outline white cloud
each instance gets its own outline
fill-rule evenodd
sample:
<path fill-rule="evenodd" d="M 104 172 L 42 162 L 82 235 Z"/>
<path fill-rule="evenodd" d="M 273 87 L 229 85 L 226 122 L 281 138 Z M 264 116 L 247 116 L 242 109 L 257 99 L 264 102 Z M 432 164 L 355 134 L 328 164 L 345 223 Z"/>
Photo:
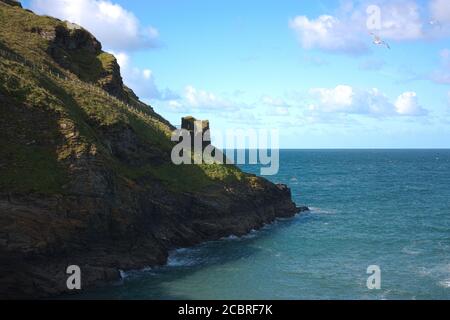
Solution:
<path fill-rule="evenodd" d="M 143 78 L 147 80 L 152 78 L 152 71 L 148 69 L 144 69 L 142 72 Z"/>
<path fill-rule="evenodd" d="M 340 52 L 358 54 L 363 53 L 367 51 L 367 47 L 362 39 L 355 32 L 351 32 L 348 25 L 337 18 L 329 15 L 322 15 L 315 19 L 310 19 L 305 16 L 297 16 L 289 22 L 290 28 L 294 30 L 303 48 L 308 49 L 312 49 L 316 48 L 332 52 Z"/>
<path fill-rule="evenodd" d="M 118 53 L 113 53 L 115 56 L 121 69 L 121 74 L 126 85 L 133 89 L 133 91 L 141 98 L 145 99 L 160 98 L 160 92 L 157 87 L 154 80 L 151 69 L 140 69 L 132 65 L 130 60 L 130 56 L 123 52 Z"/>
<path fill-rule="evenodd" d="M 401 115 L 407 115 L 416 116 L 425 114 L 427 112 L 419 105 L 417 95 L 415 92 L 405 92 L 398 97 L 395 103 L 396 112 Z"/>
<path fill-rule="evenodd" d="M 189 112 L 189 109 L 179 101 L 175 100 L 169 100 L 166 106 L 170 111 L 178 113 L 185 113 Z"/>
<path fill-rule="evenodd" d="M 417 116 L 424 115 L 428 112 L 420 106 L 415 92 L 406 92 L 401 94 L 393 104 L 387 96 L 375 88 L 368 90 L 359 90 L 347 85 L 339 85 L 334 88 L 315 88 L 310 90 L 310 95 L 315 99 L 309 106 L 309 111 L 313 113 L 329 113 L 356 114 L 380 117 L 383 116 L 393 116 L 397 115 L 410 116 Z"/>
<path fill-rule="evenodd" d="M 286 107 L 275 107 L 272 114 L 278 116 L 288 116 L 290 113 L 288 108 Z"/>
<path fill-rule="evenodd" d="M 290 115 L 290 110 L 289 110 L 291 106 L 285 100 L 280 98 L 276 98 L 266 95 L 267 96 L 263 96 L 261 100 L 262 104 L 266 105 L 267 106 L 267 110 L 266 114 L 269 116 L 286 116 Z"/>
<path fill-rule="evenodd" d="M 286 107 L 288 106 L 287 102 L 280 98 L 275 98 L 266 95 L 262 97 L 262 103 L 267 104 L 265 105 L 276 107 Z"/>
<path fill-rule="evenodd" d="M 359 54 L 368 53 L 372 40 L 368 32 L 373 31 L 384 39 L 398 41 L 419 39 L 424 37 L 424 25 L 421 18 L 420 8 L 414 0 L 402 0 L 393 2 L 385 0 L 372 1 L 363 1 L 356 7 L 350 2 L 345 2 L 336 15 L 326 14 L 313 19 L 300 15 L 289 21 L 290 28 L 294 30 L 298 38 L 300 43 L 304 49 L 318 49 L 334 53 Z M 367 30 L 367 24 L 368 14 L 365 12 L 369 4 L 379 5 L 381 12 L 381 22 L 380 29 L 376 30 Z"/>
<path fill-rule="evenodd" d="M 338 112 L 342 111 L 347 112 L 351 112 L 355 105 L 354 103 L 355 93 L 352 87 L 344 85 L 340 85 L 335 88 L 330 89 L 322 88 L 315 88 L 310 90 L 310 93 L 318 98 L 318 104 L 312 104 L 310 107 L 311 110 L 320 110 L 326 112 Z"/>
<path fill-rule="evenodd" d="M 172 100 L 179 99 L 178 95 L 169 89 L 160 90 L 156 84 L 152 70 L 146 68 L 142 69 L 135 67 L 131 62 L 130 56 L 126 53 L 120 52 L 118 53 L 112 53 L 116 58 L 118 63 L 121 68 L 121 74 L 125 84 L 133 90 L 141 99 Z"/>
<path fill-rule="evenodd" d="M 191 85 L 187 85 L 182 93 L 178 97 L 174 97 L 171 99 L 165 99 L 168 101 L 162 105 L 172 112 L 183 113 L 203 113 L 201 114 L 212 113 L 215 115 L 220 115 L 221 117 L 230 116 L 230 114 L 242 114 L 243 110 L 248 110 L 252 108 L 252 105 L 249 105 L 243 102 L 236 101 L 233 97 L 235 95 L 231 95 L 224 94 L 224 96 L 220 96 L 214 93 L 205 90 L 199 89 Z"/>
<path fill-rule="evenodd" d="M 450 5 L 448 0 L 432 0 L 430 3 L 430 10 L 433 20 L 437 21 L 441 24 L 450 24 Z"/>
<path fill-rule="evenodd" d="M 232 110 L 236 109 L 236 104 L 226 99 L 219 97 L 213 93 L 204 90 L 200 90 L 190 85 L 185 87 L 184 98 L 187 105 L 193 108 L 200 109 L 211 109 L 228 110 Z"/>
<path fill-rule="evenodd" d="M 378 34 L 386 39 L 399 40 L 413 40 L 422 38 L 424 36 L 423 31 L 423 25 L 420 13 L 419 7 L 415 1 L 408 1 L 381 1 L 380 5 L 381 11 L 381 29 Z"/>
<path fill-rule="evenodd" d="M 119 5 L 106 0 L 31 0 L 31 7 L 36 13 L 49 15 L 78 24 L 94 34 L 102 43 L 105 48 L 118 51 L 124 51 L 155 47 L 158 45 L 157 41 L 159 34 L 158 30 L 151 26 L 142 26 L 136 16 Z"/>

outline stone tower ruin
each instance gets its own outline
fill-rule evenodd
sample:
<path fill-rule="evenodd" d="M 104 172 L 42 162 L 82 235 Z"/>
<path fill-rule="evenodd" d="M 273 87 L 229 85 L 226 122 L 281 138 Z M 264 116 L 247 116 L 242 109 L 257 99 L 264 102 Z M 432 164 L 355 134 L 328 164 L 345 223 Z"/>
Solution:
<path fill-rule="evenodd" d="M 201 139 L 202 143 L 202 151 L 209 145 L 211 144 L 210 129 L 208 120 L 198 120 L 192 116 L 188 116 L 181 119 L 181 129 L 185 129 L 185 130 L 189 131 L 191 138 L 191 149 L 194 150 L 194 142 L 196 138 Z"/>

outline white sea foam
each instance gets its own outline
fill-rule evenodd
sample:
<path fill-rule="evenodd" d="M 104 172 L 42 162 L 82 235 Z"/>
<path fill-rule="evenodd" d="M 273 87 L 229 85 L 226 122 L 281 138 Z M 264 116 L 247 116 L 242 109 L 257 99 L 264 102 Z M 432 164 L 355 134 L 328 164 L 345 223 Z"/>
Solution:
<path fill-rule="evenodd" d="M 380 298 L 380 300 L 388 300 L 388 296 L 390 295 L 391 291 L 392 290 L 388 289 L 381 293 Z"/>
<path fill-rule="evenodd" d="M 248 239 L 254 238 L 257 234 L 258 231 L 254 229 L 251 229 L 249 233 L 245 234 L 246 235 L 238 236 L 233 234 L 229 236 L 221 238 L 220 240 L 223 241 L 236 241 Z"/>
<path fill-rule="evenodd" d="M 130 270 L 126 271 L 119 269 L 120 280 L 124 280 L 131 277 L 141 275 L 139 274 L 152 272 L 155 270 L 151 267 L 144 267 L 144 268 L 136 270 Z"/>
<path fill-rule="evenodd" d="M 418 273 L 419 275 L 433 279 L 437 284 L 440 287 L 446 288 L 450 288 L 450 264 L 440 264 L 442 265 L 437 265 L 433 267 L 427 268 L 423 267 L 419 268 Z"/>
<path fill-rule="evenodd" d="M 420 267 L 418 271 L 418 274 L 422 276 L 428 276 L 430 275 L 432 271 L 424 267 Z"/>
<path fill-rule="evenodd" d="M 318 214 L 337 214 L 337 210 L 333 209 L 326 209 L 315 207 L 308 207 L 310 208 L 310 212 Z"/>
<path fill-rule="evenodd" d="M 199 261 L 193 256 L 198 248 L 193 247 L 195 248 L 180 248 L 172 251 L 169 255 L 167 262 L 167 266 L 173 267 L 192 266 L 196 265 Z"/>
<path fill-rule="evenodd" d="M 231 241 L 234 240 L 238 240 L 241 238 L 233 234 L 232 235 L 225 237 L 221 238 L 220 240 L 230 241 L 231 239 Z"/>
<path fill-rule="evenodd" d="M 410 255 L 418 255 L 422 253 L 423 251 L 422 249 L 416 248 L 413 246 L 407 246 L 402 249 L 403 254 L 404 253 Z"/>
<path fill-rule="evenodd" d="M 188 266 L 192 266 L 193 264 L 194 263 L 190 260 L 186 258 L 175 257 L 170 255 L 167 261 L 167 266 L 173 267 Z"/>
<path fill-rule="evenodd" d="M 442 287 L 446 288 L 450 288 L 450 278 L 448 279 L 446 279 L 439 282 L 439 285 Z"/>
<path fill-rule="evenodd" d="M 129 276 L 128 273 L 120 269 L 119 271 L 120 277 L 122 280 L 128 277 Z"/>
<path fill-rule="evenodd" d="M 291 179 L 289 180 L 291 184 L 296 185 L 298 184 L 298 179 L 295 177 L 291 177 L 293 178 L 289 178 Z"/>
<path fill-rule="evenodd" d="M 258 233 L 258 231 L 254 229 L 252 229 L 249 233 L 241 237 L 241 238 L 246 239 L 250 239 L 256 237 Z"/>

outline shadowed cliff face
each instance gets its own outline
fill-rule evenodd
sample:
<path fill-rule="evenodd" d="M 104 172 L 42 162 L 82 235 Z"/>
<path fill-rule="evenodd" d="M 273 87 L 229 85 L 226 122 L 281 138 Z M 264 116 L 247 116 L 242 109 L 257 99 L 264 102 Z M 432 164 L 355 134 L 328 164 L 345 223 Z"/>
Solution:
<path fill-rule="evenodd" d="M 169 159 L 173 144 L 170 140 L 171 125 L 150 107 L 141 102 L 122 82 L 120 70 L 114 57 L 101 51 L 101 44 L 86 30 L 52 18 L 37 16 L 2 0 L 0 4 L 0 49 L 9 53 L 0 58 L 0 218 L 0 298 L 56 296 L 67 291 L 65 270 L 68 265 L 81 266 L 83 289 L 119 278 L 119 269 L 136 269 L 165 263 L 168 250 L 230 235 L 242 235 L 280 217 L 289 217 L 298 212 L 288 188 L 242 172 L 234 166 L 206 165 L 174 166 Z M 132 104 L 139 112 L 128 109 L 120 101 Z M 105 94 L 104 90 L 121 101 L 116 100 Z"/>

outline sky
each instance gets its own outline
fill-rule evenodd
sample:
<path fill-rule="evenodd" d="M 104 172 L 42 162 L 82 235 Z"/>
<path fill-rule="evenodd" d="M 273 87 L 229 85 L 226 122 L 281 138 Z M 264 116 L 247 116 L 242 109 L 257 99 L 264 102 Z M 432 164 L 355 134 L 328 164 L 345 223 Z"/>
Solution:
<path fill-rule="evenodd" d="M 314 1 L 310 0 L 257 1 L 227 0 L 25 0 L 21 4 L 39 14 L 46 14 L 77 23 L 92 32 L 103 43 L 103 49 L 114 54 L 120 64 L 124 82 L 134 90 L 138 96 L 175 125 L 179 124 L 182 116 L 190 115 L 210 121 L 212 132 L 228 129 L 279 129 L 281 148 L 450 148 L 450 0 L 369 0 Z"/>

